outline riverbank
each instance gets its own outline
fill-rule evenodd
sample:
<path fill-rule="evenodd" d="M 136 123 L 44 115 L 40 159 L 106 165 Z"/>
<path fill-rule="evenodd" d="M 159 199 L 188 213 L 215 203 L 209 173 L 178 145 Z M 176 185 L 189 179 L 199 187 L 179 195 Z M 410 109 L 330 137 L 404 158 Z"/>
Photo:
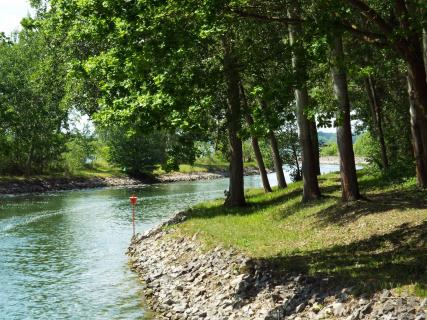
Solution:
<path fill-rule="evenodd" d="M 164 173 L 139 179 L 134 178 L 123 175 L 117 176 L 105 176 L 49 177 L 44 176 L 34 177 L 29 177 L 11 178 L 5 177 L 0 180 L 0 194 L 11 194 L 34 193 L 69 190 L 108 187 L 135 187 L 157 183 L 166 183 L 188 181 L 207 180 L 218 179 L 228 177 L 228 171 L 224 170 L 213 170 L 213 172 L 204 171 L 198 172 L 180 172 Z M 244 169 L 246 175 L 254 175 L 258 174 L 257 168 L 248 167 Z"/>
<path fill-rule="evenodd" d="M 339 156 L 321 156 L 319 160 L 320 164 L 339 165 Z M 357 157 L 356 155 L 355 160 L 355 164 L 358 165 L 365 165 L 368 163 L 365 157 Z"/>
<path fill-rule="evenodd" d="M 166 183 L 187 181 L 208 180 L 224 178 L 229 176 L 228 168 L 224 166 L 207 165 L 204 167 L 200 165 L 194 167 L 183 165 L 183 170 L 169 173 L 161 172 L 144 178 L 136 179 L 122 174 L 98 172 L 94 171 L 82 176 L 47 176 L 25 177 L 0 177 L 0 194 L 11 194 L 34 193 L 54 191 L 109 187 L 133 187 L 156 183 Z M 339 165 L 339 157 L 330 156 L 332 157 L 320 157 L 320 163 L 330 165 Z M 245 176 L 258 175 L 260 171 L 255 167 L 247 165 L 243 168 Z M 356 158 L 356 164 L 366 164 L 365 159 L 361 158 Z"/>
<path fill-rule="evenodd" d="M 361 172 L 359 178 L 362 191 L 369 200 L 344 205 L 339 202 L 338 175 L 331 174 L 320 178 L 324 199 L 306 206 L 300 203 L 301 184 L 295 183 L 286 190 L 266 195 L 258 190 L 249 192 L 247 209 L 223 209 L 219 202 L 206 203 L 179 215 L 169 226 L 157 229 L 145 236 L 135 238 L 129 250 L 132 265 L 145 281 L 147 297 L 153 309 L 165 319 L 284 319 L 365 319 L 425 319 L 427 289 L 427 245 L 424 238 L 427 233 L 427 195 L 415 187 L 413 179 L 397 183 Z"/>

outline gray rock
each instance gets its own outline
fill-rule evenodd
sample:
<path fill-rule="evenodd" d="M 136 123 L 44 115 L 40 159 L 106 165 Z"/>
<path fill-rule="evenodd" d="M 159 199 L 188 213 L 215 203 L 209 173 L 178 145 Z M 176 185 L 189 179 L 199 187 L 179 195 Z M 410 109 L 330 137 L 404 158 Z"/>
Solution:
<path fill-rule="evenodd" d="M 184 238 L 180 235 L 173 237 L 174 228 L 149 233 L 148 237 L 139 235 L 134 238 L 128 253 L 133 269 L 147 280 L 144 290 L 152 309 L 159 315 L 158 319 L 210 319 L 214 320 L 231 319 L 239 320 L 278 319 L 300 320 L 313 319 L 339 319 L 360 320 L 373 319 L 404 320 L 409 319 L 426 320 L 423 310 L 427 305 L 427 299 L 420 304 L 419 299 L 414 297 L 394 297 L 388 289 L 376 294 L 358 299 L 352 296 L 350 289 L 339 289 L 333 278 L 308 277 L 292 274 L 277 276 L 269 267 L 253 261 L 236 252 L 218 247 L 213 251 L 203 252 L 196 239 Z"/>
<path fill-rule="evenodd" d="M 337 302 L 331 305 L 334 316 L 340 316 L 340 317 L 345 315 L 346 311 L 345 305 L 344 304 L 340 302 Z"/>
<path fill-rule="evenodd" d="M 388 301 L 386 300 L 392 296 L 392 295 L 390 291 L 385 289 L 381 294 L 380 298 L 381 302 L 383 302 Z"/>
<path fill-rule="evenodd" d="M 347 317 L 347 320 L 357 320 L 362 319 L 364 315 L 368 314 L 372 309 L 372 303 L 369 303 L 365 305 L 356 309 L 351 315 Z"/>
<path fill-rule="evenodd" d="M 382 313 L 386 314 L 391 312 L 395 310 L 395 306 L 392 301 L 388 300 L 389 301 L 386 301 L 382 308 Z"/>
<path fill-rule="evenodd" d="M 314 312 L 315 313 L 317 313 L 323 308 L 322 305 L 316 302 L 315 302 L 311 308 L 310 310 Z"/>
<path fill-rule="evenodd" d="M 295 313 L 299 313 L 304 310 L 305 306 L 306 306 L 305 303 L 302 303 L 298 305 L 295 309 Z"/>
<path fill-rule="evenodd" d="M 186 305 L 182 305 L 182 304 L 180 305 L 176 305 L 172 308 L 173 310 L 174 311 L 178 313 L 182 313 L 186 310 L 187 306 Z"/>
<path fill-rule="evenodd" d="M 328 306 L 323 309 L 317 314 L 316 319 L 322 319 L 329 318 L 332 314 L 333 316 L 333 310 L 331 306 Z"/>

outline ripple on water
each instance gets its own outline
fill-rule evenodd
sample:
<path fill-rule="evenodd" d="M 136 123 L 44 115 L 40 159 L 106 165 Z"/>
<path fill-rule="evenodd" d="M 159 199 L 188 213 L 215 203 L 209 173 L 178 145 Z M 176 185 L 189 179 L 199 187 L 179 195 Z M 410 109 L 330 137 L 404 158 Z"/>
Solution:
<path fill-rule="evenodd" d="M 223 197 L 223 191 L 229 187 L 226 179 L 149 186 L 142 188 L 102 189 L 62 192 L 34 195 L 22 195 L 14 197 L 0 197 L 0 319 L 141 319 L 144 315 L 143 298 L 141 286 L 135 274 L 130 271 L 125 253 L 131 237 L 131 213 L 128 201 L 129 194 L 136 193 L 140 200 L 137 210 L 137 231 L 141 232 L 150 228 L 174 213 L 205 200 Z M 261 186 L 259 177 L 246 177 L 245 184 L 251 187 Z M 275 174 L 269 176 L 275 186 Z"/>

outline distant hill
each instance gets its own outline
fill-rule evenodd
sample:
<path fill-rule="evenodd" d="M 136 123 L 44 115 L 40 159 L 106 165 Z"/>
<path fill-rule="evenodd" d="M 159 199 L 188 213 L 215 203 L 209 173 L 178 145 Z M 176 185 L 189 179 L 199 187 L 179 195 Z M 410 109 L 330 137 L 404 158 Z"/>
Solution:
<path fill-rule="evenodd" d="M 334 132 L 328 132 L 318 131 L 318 135 L 319 143 L 320 145 L 324 145 L 332 143 L 336 143 L 337 139 L 336 133 Z"/>
<path fill-rule="evenodd" d="M 320 146 L 338 142 L 337 141 L 337 136 L 335 132 L 326 132 L 320 131 L 321 129 L 318 132 L 318 137 Z M 354 144 L 358 137 L 358 136 L 359 135 L 353 135 L 352 139 Z"/>

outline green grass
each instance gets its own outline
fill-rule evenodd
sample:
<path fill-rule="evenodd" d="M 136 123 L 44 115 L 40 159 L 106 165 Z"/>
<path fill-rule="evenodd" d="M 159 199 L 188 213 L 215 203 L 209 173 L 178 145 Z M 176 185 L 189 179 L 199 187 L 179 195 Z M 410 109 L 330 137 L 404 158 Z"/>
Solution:
<path fill-rule="evenodd" d="M 190 235 L 198 232 L 207 249 L 220 244 L 226 247 L 234 247 L 254 258 L 265 262 L 284 272 L 295 271 L 310 274 L 327 274 L 347 284 L 375 291 L 384 288 L 392 288 L 406 291 L 423 296 L 427 295 L 427 193 L 416 188 L 414 179 L 403 181 L 396 181 L 361 172 L 359 176 L 360 188 L 367 199 L 344 205 L 340 200 L 339 178 L 337 174 L 330 174 L 320 178 L 321 188 L 324 196 L 321 200 L 308 204 L 301 204 L 301 183 L 292 184 L 285 190 L 266 194 L 259 190 L 250 190 L 247 197 L 249 205 L 243 209 L 227 209 L 222 206 L 222 200 L 204 203 L 192 209 L 189 219 L 178 226 L 180 232 Z"/>
<path fill-rule="evenodd" d="M 194 165 L 184 164 L 180 164 L 178 172 L 183 173 L 193 173 L 208 172 L 223 171 L 227 171 L 229 167 L 229 164 L 225 162 L 201 160 L 202 161 L 195 161 Z M 159 165 L 153 172 L 154 175 L 160 175 L 166 173 Z M 245 168 L 252 167 L 256 167 L 256 162 L 245 162 L 244 165 Z"/>

